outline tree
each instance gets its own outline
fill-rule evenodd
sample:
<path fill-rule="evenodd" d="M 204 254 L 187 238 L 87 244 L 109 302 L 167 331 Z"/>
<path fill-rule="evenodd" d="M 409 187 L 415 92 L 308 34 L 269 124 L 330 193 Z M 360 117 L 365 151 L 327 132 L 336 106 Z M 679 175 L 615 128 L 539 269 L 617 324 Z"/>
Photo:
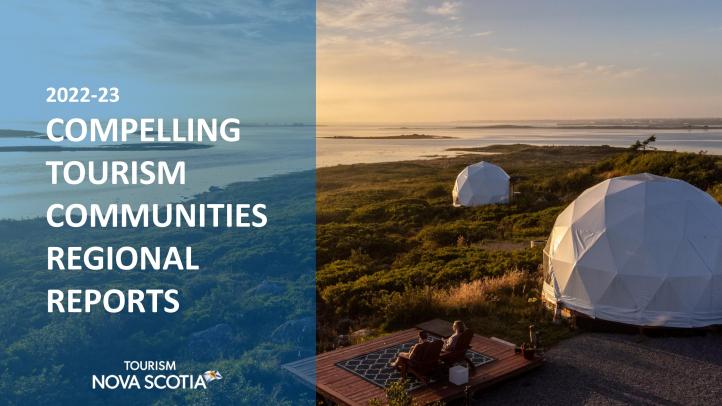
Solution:
<path fill-rule="evenodd" d="M 638 140 L 636 140 L 635 143 L 630 146 L 630 150 L 635 151 L 639 151 L 642 147 L 642 143 Z"/>
<path fill-rule="evenodd" d="M 649 148 L 650 149 L 656 150 L 656 147 L 651 146 L 650 144 L 656 142 L 656 137 L 654 134 L 649 137 L 643 141 L 637 140 L 636 139 L 635 143 L 630 146 L 629 149 L 633 151 L 638 151 L 640 150 L 645 151 Z"/>
<path fill-rule="evenodd" d="M 656 137 L 654 134 L 652 135 L 642 142 L 642 149 L 646 151 L 648 147 L 649 148 L 652 149 L 656 149 L 656 148 L 648 144 L 655 142 L 656 142 Z"/>

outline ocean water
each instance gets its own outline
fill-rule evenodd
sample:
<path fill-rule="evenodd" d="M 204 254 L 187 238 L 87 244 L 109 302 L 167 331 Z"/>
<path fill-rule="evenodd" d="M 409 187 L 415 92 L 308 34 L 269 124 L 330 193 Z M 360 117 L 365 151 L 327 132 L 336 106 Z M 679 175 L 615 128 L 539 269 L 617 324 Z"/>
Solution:
<path fill-rule="evenodd" d="M 318 126 L 317 131 L 317 166 L 321 167 L 352 163 L 362 163 L 396 161 L 457 155 L 464 152 L 447 151 L 450 148 L 462 148 L 477 147 L 500 144 L 563 145 L 607 145 L 625 147 L 654 134 L 657 140 L 654 146 L 662 150 L 673 150 L 689 152 L 699 152 L 703 150 L 711 154 L 722 154 L 722 130 L 601 129 L 565 129 L 555 128 L 547 123 L 523 123 L 527 125 L 539 125 L 545 128 L 457 128 L 461 124 L 415 126 L 411 125 L 399 126 L 372 126 L 368 125 L 348 126 Z M 397 136 L 407 134 L 422 134 L 447 137 L 454 137 L 445 139 L 344 139 L 328 137 L 378 137 Z"/>
<path fill-rule="evenodd" d="M 221 187 L 234 182 L 255 180 L 259 178 L 313 168 L 313 127 L 263 127 L 243 127 L 241 141 L 232 143 L 222 142 L 215 143 L 212 148 L 169 151 L 86 151 L 46 152 L 0 152 L 0 217 L 17 219 L 44 216 L 50 203 L 68 204 L 75 203 L 129 203 L 134 204 L 179 202 L 207 190 L 213 186 Z M 58 160 L 67 161 L 138 160 L 167 161 L 172 168 L 177 160 L 186 161 L 186 185 L 94 185 L 87 183 L 73 186 L 65 184 L 51 185 L 51 169 L 45 166 L 46 160 Z M 79 147 L 88 147 L 92 144 L 52 143 L 46 139 L 22 138 L 0 138 L 0 147 L 57 145 Z"/>
<path fill-rule="evenodd" d="M 235 143 L 217 143 L 212 148 L 175 151 L 87 151 L 59 152 L 0 152 L 0 218 L 29 218 L 45 215 L 49 203 L 101 203 L 127 202 L 132 204 L 177 202 L 217 186 L 312 168 L 314 164 L 310 149 L 314 128 L 307 127 L 259 126 L 242 128 L 242 141 Z M 531 123 L 545 128 L 456 128 L 461 124 L 433 125 L 349 125 L 320 126 L 316 127 L 316 167 L 322 167 L 346 164 L 425 159 L 460 154 L 447 149 L 461 147 L 477 147 L 495 144 L 523 143 L 537 145 L 600 145 L 627 146 L 652 134 L 657 136 L 656 146 L 660 149 L 696 152 L 704 150 L 711 154 L 722 154 L 722 130 L 559 129 L 544 123 Z M 165 160 L 172 164 L 179 159 L 187 162 L 186 185 L 143 186 L 97 185 L 51 185 L 49 168 L 43 163 L 48 160 L 126 160 Z M 43 138 L 4 138 L 0 139 L 0 147 L 56 145 Z M 379 138 L 413 133 L 449 137 L 444 139 L 389 139 Z M 366 139 L 328 138 L 339 137 L 370 137 Z M 35 129 L 24 126 L 18 129 Z"/>

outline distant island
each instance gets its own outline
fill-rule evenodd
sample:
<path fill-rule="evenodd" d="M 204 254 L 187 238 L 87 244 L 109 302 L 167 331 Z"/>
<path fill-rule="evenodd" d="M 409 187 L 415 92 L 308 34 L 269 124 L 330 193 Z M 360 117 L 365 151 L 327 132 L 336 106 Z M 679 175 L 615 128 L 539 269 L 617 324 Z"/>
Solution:
<path fill-rule="evenodd" d="M 542 128 L 554 128 L 552 127 L 548 127 L 528 125 L 501 124 L 491 125 L 469 126 L 457 126 L 453 128 L 458 129 L 521 129 Z"/>
<path fill-rule="evenodd" d="M 487 154 L 507 154 L 513 152 L 545 151 L 545 148 L 549 150 L 557 148 L 563 148 L 566 154 L 571 155 L 575 153 L 583 154 L 588 153 L 613 153 L 623 151 L 625 148 L 613 147 L 609 145 L 589 146 L 577 146 L 573 145 L 565 146 L 557 146 L 547 145 L 537 146 L 515 143 L 517 144 L 499 144 L 477 147 L 458 147 L 446 148 L 445 151 L 454 152 L 484 153 Z"/>
<path fill-rule="evenodd" d="M 400 139 L 407 140 L 430 139 L 452 139 L 457 137 L 435 135 L 421 134 L 413 133 L 415 134 L 408 134 L 388 136 L 337 136 L 321 137 L 319 138 L 342 139 Z"/>
<path fill-rule="evenodd" d="M 21 130 L 4 129 L 0 129 L 0 138 L 39 138 L 44 136 L 44 134 L 35 131 Z"/>
<path fill-rule="evenodd" d="M 598 125 L 559 124 L 555 126 L 512 125 L 493 125 L 471 126 L 457 126 L 452 128 L 457 129 L 573 129 L 571 130 L 588 129 L 615 130 L 713 130 L 722 129 L 722 125 L 702 125 L 692 124 L 686 125 L 682 124 L 678 125 L 668 125 L 660 124 L 640 125 L 636 124 L 632 125 L 610 125 L 606 124 Z"/>

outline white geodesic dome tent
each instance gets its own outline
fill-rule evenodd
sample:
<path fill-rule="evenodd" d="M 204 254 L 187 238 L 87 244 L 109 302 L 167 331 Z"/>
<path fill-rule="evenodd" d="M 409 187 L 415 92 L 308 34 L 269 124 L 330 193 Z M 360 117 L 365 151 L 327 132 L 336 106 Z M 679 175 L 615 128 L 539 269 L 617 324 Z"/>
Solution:
<path fill-rule="evenodd" d="M 544 251 L 544 299 L 593 318 L 641 326 L 696 327 L 722 324 L 722 207 L 708 194 L 684 181 L 647 174 L 611 178 L 586 190 L 558 216 Z"/>
<path fill-rule="evenodd" d="M 475 206 L 502 203 L 508 203 L 509 199 L 509 191 L 510 177 L 503 169 L 496 165 L 483 161 L 464 168 L 457 176 L 452 195 L 453 199 L 453 205 L 457 207 L 464 206 Z"/>

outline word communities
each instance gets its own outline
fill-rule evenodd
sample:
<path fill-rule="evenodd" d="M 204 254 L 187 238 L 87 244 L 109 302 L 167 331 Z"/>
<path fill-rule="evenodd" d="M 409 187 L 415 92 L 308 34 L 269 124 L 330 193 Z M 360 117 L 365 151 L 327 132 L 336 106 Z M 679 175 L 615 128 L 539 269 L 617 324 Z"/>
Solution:
<path fill-rule="evenodd" d="M 47 213 L 47 221 L 50 226 L 56 228 L 67 226 L 73 228 L 88 227 L 100 227 L 104 228 L 113 227 L 155 227 L 159 228 L 174 227 L 194 227 L 261 228 L 267 224 L 267 217 L 265 213 L 266 205 L 260 203 L 252 205 L 247 203 L 227 204 L 219 203 L 197 204 L 141 204 L 136 207 L 128 204 L 110 204 L 106 207 L 96 204 L 85 205 L 77 203 L 66 205 L 57 203 L 49 206 Z"/>

